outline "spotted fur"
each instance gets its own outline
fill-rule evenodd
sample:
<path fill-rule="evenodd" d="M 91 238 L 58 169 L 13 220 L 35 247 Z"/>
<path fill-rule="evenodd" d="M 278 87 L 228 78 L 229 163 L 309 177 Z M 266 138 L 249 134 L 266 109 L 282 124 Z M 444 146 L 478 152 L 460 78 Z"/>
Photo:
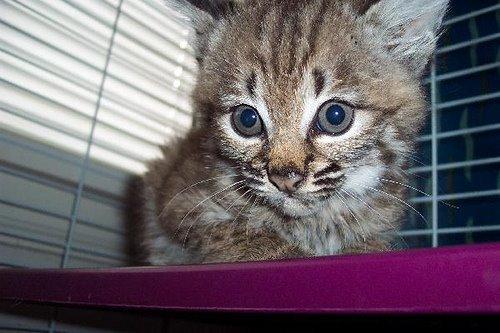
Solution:
<path fill-rule="evenodd" d="M 198 81 L 193 94 L 195 125 L 186 137 L 164 148 L 164 157 L 151 163 L 149 171 L 144 177 L 145 209 L 141 242 L 146 263 L 155 264 L 255 260 L 386 250 L 407 206 L 405 202 L 408 157 L 414 150 L 414 140 L 424 121 L 426 106 L 420 80 L 422 73 L 434 50 L 440 25 L 448 0 L 351 0 L 347 1 L 299 0 L 193 1 L 177 2 L 177 7 L 193 22 L 196 32 L 196 53 L 199 64 Z M 341 135 L 328 135 L 315 131 L 314 124 L 318 108 L 331 98 L 354 108 L 353 125 Z M 231 113 L 234 107 L 241 104 L 253 106 L 261 116 L 265 130 L 260 137 L 243 137 L 236 132 L 231 123 Z M 269 171 L 300 175 L 304 177 L 293 196 L 280 191 L 269 181 Z"/>

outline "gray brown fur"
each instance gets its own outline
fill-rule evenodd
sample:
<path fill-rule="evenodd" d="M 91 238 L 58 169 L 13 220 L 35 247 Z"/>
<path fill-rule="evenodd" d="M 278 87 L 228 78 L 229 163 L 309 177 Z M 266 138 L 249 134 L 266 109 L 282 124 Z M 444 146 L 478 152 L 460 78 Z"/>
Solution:
<path fill-rule="evenodd" d="M 197 2 L 198 8 L 185 3 L 184 11 L 193 21 L 197 30 L 197 55 L 200 65 L 197 84 L 194 91 L 194 126 L 186 137 L 164 148 L 164 158 L 151 162 L 149 171 L 144 177 L 144 201 L 141 240 L 144 259 L 148 264 L 187 263 L 257 260 L 387 250 L 406 209 L 407 160 L 414 150 L 414 140 L 424 121 L 426 105 L 420 82 L 422 72 L 434 50 L 437 33 L 447 4 L 447 0 L 382 0 L 378 1 L 278 0 L 270 1 L 251 0 L 237 3 L 224 1 Z M 314 133 L 311 124 L 318 102 L 333 97 L 351 104 L 355 111 L 354 123 L 346 135 L 334 138 Z M 265 119 L 266 131 L 260 138 L 249 140 L 237 136 L 228 120 L 233 106 L 252 103 Z M 295 198 L 290 198 L 273 187 L 268 179 L 267 170 L 298 171 L 306 177 Z"/>

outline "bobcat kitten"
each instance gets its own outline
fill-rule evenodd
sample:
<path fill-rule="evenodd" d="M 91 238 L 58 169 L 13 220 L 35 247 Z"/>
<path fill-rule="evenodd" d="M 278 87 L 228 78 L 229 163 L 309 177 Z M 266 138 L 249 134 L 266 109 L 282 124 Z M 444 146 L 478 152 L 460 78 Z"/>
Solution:
<path fill-rule="evenodd" d="M 435 49 L 436 41 L 448 0 L 303 0 L 191 1 L 177 1 L 177 8 L 190 18 L 196 30 L 196 54 L 199 65 L 198 80 L 193 94 L 194 120 L 192 128 L 184 138 L 163 148 L 163 157 L 152 162 L 143 182 L 140 240 L 143 260 L 148 264 L 189 263 L 255 260 L 387 250 L 408 205 L 405 200 L 408 160 L 414 151 L 414 140 L 424 121 L 426 106 L 420 80 L 422 73 Z"/>

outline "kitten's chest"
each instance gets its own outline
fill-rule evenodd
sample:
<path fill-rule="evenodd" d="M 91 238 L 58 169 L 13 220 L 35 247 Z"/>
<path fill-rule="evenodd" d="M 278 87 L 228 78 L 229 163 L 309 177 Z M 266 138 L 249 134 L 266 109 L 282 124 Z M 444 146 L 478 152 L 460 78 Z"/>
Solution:
<path fill-rule="evenodd" d="M 337 229 L 334 224 L 326 221 L 319 223 L 317 221 L 301 221 L 300 223 L 296 223 L 292 228 L 283 233 L 283 236 L 287 238 L 291 242 L 295 243 L 305 251 L 312 253 L 315 255 L 332 255 L 338 253 L 342 247 L 341 239 Z"/>

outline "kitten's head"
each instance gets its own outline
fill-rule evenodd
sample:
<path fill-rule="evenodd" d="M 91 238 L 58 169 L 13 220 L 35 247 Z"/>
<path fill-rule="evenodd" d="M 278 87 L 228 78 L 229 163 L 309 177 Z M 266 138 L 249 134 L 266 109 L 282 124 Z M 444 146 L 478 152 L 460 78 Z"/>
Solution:
<path fill-rule="evenodd" d="M 403 167 L 409 150 L 425 116 L 425 104 L 419 80 L 434 50 L 438 32 L 448 0 L 361 0 L 339 1 L 317 0 L 303 1 L 297 0 L 193 1 L 186 8 L 195 25 L 197 36 L 197 57 L 200 65 L 199 78 L 194 94 L 196 127 L 204 129 L 217 146 L 220 157 L 239 169 L 257 195 L 264 197 L 269 204 L 279 208 L 283 214 L 294 217 L 315 214 L 325 201 L 340 200 L 342 193 L 356 195 L 365 193 L 376 185 L 385 172 Z"/>

